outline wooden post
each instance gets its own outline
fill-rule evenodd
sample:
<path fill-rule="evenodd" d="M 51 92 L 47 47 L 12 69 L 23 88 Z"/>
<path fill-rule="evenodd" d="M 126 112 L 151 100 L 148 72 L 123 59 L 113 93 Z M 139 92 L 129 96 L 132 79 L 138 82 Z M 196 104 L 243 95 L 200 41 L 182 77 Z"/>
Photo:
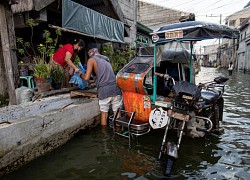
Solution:
<path fill-rule="evenodd" d="M 10 105 L 12 105 L 16 104 L 16 98 L 14 82 L 13 70 L 12 65 L 10 49 L 9 33 L 13 33 L 14 32 L 9 32 L 8 34 L 8 29 L 7 22 L 8 24 L 7 19 L 10 19 L 6 17 L 6 9 L 12 8 L 7 4 L 0 4 L 0 32 L 2 48 L 3 57 L 5 66 L 6 76 L 8 87 L 9 97 L 9 101 Z M 13 19 L 12 20 L 13 22 Z"/>
<path fill-rule="evenodd" d="M 6 18 L 7 26 L 7 30 L 9 35 L 10 49 L 11 60 L 14 79 L 13 78 L 14 84 L 14 86 L 17 88 L 19 84 L 19 73 L 18 69 L 17 54 L 16 38 L 15 34 L 14 23 L 13 13 L 11 9 L 11 7 L 10 5 L 5 8 Z M 15 1 L 17 0 L 13 0 L 13 2 Z"/>

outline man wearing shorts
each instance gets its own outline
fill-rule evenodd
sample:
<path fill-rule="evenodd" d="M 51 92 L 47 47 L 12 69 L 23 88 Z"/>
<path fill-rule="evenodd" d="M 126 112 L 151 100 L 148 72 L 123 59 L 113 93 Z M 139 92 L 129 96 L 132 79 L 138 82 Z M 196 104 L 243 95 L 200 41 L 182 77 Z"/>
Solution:
<path fill-rule="evenodd" d="M 117 86 L 115 74 L 114 73 L 108 57 L 101 55 L 96 47 L 90 47 L 88 51 L 88 54 L 90 58 L 88 59 L 86 73 L 82 74 L 80 74 L 81 78 L 86 81 L 89 81 L 92 73 L 92 71 L 95 75 L 95 83 L 97 87 L 98 96 L 99 100 L 99 104 L 101 113 L 101 125 L 107 125 L 108 113 L 111 104 L 114 115 L 120 106 L 121 108 L 122 102 L 122 94 L 120 88 Z"/>

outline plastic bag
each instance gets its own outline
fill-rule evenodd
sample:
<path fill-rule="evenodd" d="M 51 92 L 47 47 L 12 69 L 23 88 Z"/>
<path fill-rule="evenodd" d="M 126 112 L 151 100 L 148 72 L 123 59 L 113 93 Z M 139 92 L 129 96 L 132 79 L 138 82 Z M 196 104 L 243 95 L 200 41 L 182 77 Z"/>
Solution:
<path fill-rule="evenodd" d="M 80 89 L 84 89 L 88 84 L 87 82 L 80 77 L 78 73 L 75 72 L 71 78 L 69 82 L 69 83 L 77 85 Z M 81 72 L 84 73 L 86 72 L 86 65 L 84 65 L 84 66 L 80 64 L 78 67 Z"/>

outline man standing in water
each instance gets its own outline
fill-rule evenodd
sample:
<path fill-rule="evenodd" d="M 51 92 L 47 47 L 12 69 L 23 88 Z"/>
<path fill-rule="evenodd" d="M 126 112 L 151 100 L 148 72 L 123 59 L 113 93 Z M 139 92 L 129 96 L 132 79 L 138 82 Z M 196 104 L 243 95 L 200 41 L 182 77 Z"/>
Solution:
<path fill-rule="evenodd" d="M 228 70 L 229 72 L 229 76 L 231 76 L 233 71 L 233 64 L 234 63 L 230 62 Z"/>
<path fill-rule="evenodd" d="M 86 73 L 80 75 L 81 78 L 86 81 L 89 81 L 92 73 L 92 71 L 95 75 L 95 83 L 97 87 L 98 96 L 99 100 L 99 104 L 101 113 L 101 125 L 107 125 L 108 113 L 110 105 L 112 105 L 112 109 L 114 113 L 114 115 L 120 106 L 121 108 L 122 102 L 122 94 L 120 88 L 117 86 L 115 74 L 114 74 L 109 58 L 105 56 L 100 54 L 96 46 L 93 46 L 88 48 L 88 54 L 90 58 L 88 59 Z"/>

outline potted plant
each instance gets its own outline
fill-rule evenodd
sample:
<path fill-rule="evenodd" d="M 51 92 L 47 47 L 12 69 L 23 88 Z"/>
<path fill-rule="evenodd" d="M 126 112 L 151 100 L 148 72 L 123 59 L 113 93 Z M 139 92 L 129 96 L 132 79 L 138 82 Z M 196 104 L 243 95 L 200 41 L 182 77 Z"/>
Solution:
<path fill-rule="evenodd" d="M 60 89 L 62 85 L 63 79 L 64 81 L 65 73 L 64 71 L 61 67 L 57 66 L 53 68 L 51 73 L 52 81 L 52 87 L 55 89 Z"/>
<path fill-rule="evenodd" d="M 41 44 L 36 44 L 36 46 L 34 46 L 33 41 L 33 28 L 35 25 L 35 21 L 32 19 L 28 19 L 28 25 L 29 25 L 31 29 L 31 33 L 30 42 L 27 42 L 22 39 L 24 38 L 17 38 L 18 54 L 22 57 L 27 57 L 32 58 L 33 66 L 33 70 L 34 74 L 33 75 L 39 92 L 46 91 L 50 89 L 51 87 L 52 78 L 51 77 L 52 65 L 48 63 L 50 60 L 50 58 L 54 52 L 58 41 L 59 36 L 61 36 L 61 31 L 57 28 L 55 34 L 57 35 L 55 39 L 52 38 L 51 35 L 50 31 L 46 30 L 44 30 L 43 36 L 44 42 L 39 43 Z"/>
<path fill-rule="evenodd" d="M 38 92 L 44 92 L 50 90 L 51 86 L 52 79 L 51 76 L 52 66 L 48 63 L 44 61 L 45 60 L 39 57 L 34 57 L 35 63 L 33 68 L 34 74 L 33 73 L 34 79 L 35 80 L 38 90 Z"/>

